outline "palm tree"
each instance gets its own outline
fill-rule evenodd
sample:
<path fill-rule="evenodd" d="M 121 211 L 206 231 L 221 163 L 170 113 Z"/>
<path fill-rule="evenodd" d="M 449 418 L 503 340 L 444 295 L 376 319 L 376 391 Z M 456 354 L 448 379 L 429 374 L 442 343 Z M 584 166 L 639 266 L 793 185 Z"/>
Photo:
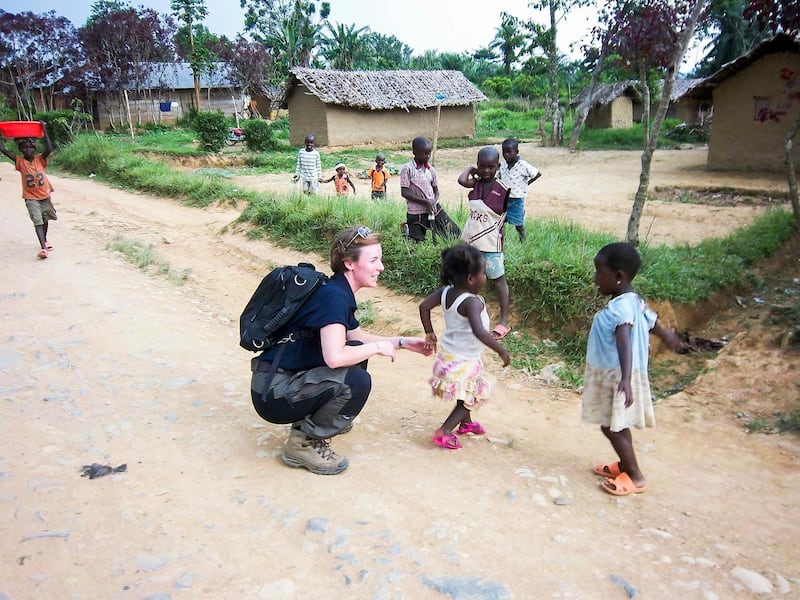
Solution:
<path fill-rule="evenodd" d="M 245 27 L 255 41 L 261 42 L 265 47 L 270 48 L 283 73 L 295 66 L 308 67 L 311 63 L 314 48 L 319 44 L 323 25 L 327 20 L 330 7 L 328 2 L 321 2 L 318 16 L 316 0 L 240 0 L 245 10 Z"/>
<path fill-rule="evenodd" d="M 323 36 L 320 41 L 322 48 L 322 54 L 333 69 L 352 70 L 355 63 L 366 48 L 366 35 L 369 31 L 369 27 L 356 28 L 354 24 L 348 25 L 327 23 L 328 34 Z"/>
<path fill-rule="evenodd" d="M 704 32 L 706 36 L 713 36 L 710 42 L 706 45 L 707 51 L 696 71 L 695 76 L 700 77 L 707 76 L 715 72 L 725 64 L 746 53 L 763 37 L 743 15 L 745 0 L 714 0 L 711 4 L 709 19 L 710 27 L 719 31 L 715 34 Z"/>
<path fill-rule="evenodd" d="M 525 39 L 524 35 L 520 32 L 520 21 L 515 17 L 505 12 L 501 12 L 501 24 L 496 30 L 495 36 L 494 40 L 490 43 L 489 48 L 494 49 L 499 49 L 501 56 L 505 75 L 510 77 L 512 64 L 517 60 L 518 56 L 517 51 L 524 46 Z"/>

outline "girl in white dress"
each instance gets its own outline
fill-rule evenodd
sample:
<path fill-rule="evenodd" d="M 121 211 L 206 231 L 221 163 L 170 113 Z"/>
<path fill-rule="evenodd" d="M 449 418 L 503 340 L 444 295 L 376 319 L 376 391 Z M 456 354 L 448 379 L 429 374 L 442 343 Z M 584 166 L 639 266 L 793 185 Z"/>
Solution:
<path fill-rule="evenodd" d="M 434 435 L 433 440 L 436 445 L 448 449 L 462 448 L 459 440 L 452 430 L 458 425 L 457 434 L 484 434 L 485 430 L 480 423 L 471 420 L 471 411 L 490 397 L 490 386 L 485 374 L 481 356 L 486 345 L 501 357 L 504 366 L 509 365 L 510 355 L 489 331 L 489 318 L 484 299 L 479 294 L 486 286 L 486 264 L 482 253 L 470 245 L 461 244 L 445 249 L 442 253 L 441 287 L 422 301 L 419 307 L 421 320 L 425 334 L 426 350 L 435 351 L 438 340 L 431 323 L 431 310 L 441 304 L 444 313 L 445 328 L 440 351 L 435 361 L 430 382 L 434 395 L 455 403 L 453 410 Z"/>

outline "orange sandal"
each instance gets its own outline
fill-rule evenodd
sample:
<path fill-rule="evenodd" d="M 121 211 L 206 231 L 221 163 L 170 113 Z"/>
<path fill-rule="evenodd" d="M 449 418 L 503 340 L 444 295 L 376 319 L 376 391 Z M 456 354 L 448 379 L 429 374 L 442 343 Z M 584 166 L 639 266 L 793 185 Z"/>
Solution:
<path fill-rule="evenodd" d="M 607 479 L 602 482 L 601 486 L 606 492 L 616 496 L 625 496 L 631 494 L 641 493 L 646 491 L 646 487 L 644 484 L 640 487 L 635 486 L 627 473 L 622 472 L 620 475 L 613 479 Z"/>
<path fill-rule="evenodd" d="M 593 467 L 593 472 L 598 475 L 613 479 L 620 475 L 622 472 L 620 469 L 620 462 L 604 464 L 598 464 Z"/>
<path fill-rule="evenodd" d="M 496 340 L 501 340 L 511 331 L 511 327 L 502 324 L 498 324 L 492 329 L 491 333 Z"/>

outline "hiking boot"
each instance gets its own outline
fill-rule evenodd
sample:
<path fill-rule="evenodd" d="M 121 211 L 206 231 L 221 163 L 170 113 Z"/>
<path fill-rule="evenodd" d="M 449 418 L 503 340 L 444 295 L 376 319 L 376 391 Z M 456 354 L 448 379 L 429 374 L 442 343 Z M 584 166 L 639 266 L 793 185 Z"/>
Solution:
<path fill-rule="evenodd" d="M 338 455 L 330 448 L 328 440 L 310 438 L 299 429 L 292 429 L 290 436 L 285 444 L 282 459 L 286 465 L 296 468 L 303 467 L 316 474 L 325 475 L 332 475 L 340 473 L 348 467 L 349 463 L 347 458 Z"/>

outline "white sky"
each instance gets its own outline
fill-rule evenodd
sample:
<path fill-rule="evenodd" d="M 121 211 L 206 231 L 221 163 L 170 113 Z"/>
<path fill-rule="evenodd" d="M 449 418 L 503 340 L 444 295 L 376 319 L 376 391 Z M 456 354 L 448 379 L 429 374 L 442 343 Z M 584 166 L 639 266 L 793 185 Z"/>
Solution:
<path fill-rule="evenodd" d="M 474 0 L 430 0 L 421 3 L 405 0 L 386 0 L 379 2 L 364 0 L 330 0 L 331 8 L 330 21 L 347 25 L 369 26 L 371 31 L 394 36 L 413 49 L 414 54 L 420 54 L 427 50 L 446 52 L 473 51 L 490 43 L 500 22 L 500 13 L 504 11 L 525 20 L 532 17 L 544 24 L 549 18 L 546 13 L 528 8 L 528 0 L 500 0 L 496 2 L 478 2 Z M 29 10 L 39 14 L 52 10 L 68 19 L 77 27 L 83 25 L 90 12 L 92 0 L 0 0 L 0 8 L 8 12 L 17 13 Z M 204 24 L 212 33 L 225 35 L 232 39 L 243 30 L 243 11 L 238 0 L 205 0 L 209 15 Z M 559 24 L 559 50 L 575 59 L 580 57 L 580 48 L 570 51 L 569 45 L 578 41 L 578 46 L 588 38 L 588 33 L 594 23 L 594 11 L 582 9 L 570 14 L 564 23 Z M 129 5 L 151 7 L 160 13 L 170 13 L 170 0 L 130 0 Z"/>

